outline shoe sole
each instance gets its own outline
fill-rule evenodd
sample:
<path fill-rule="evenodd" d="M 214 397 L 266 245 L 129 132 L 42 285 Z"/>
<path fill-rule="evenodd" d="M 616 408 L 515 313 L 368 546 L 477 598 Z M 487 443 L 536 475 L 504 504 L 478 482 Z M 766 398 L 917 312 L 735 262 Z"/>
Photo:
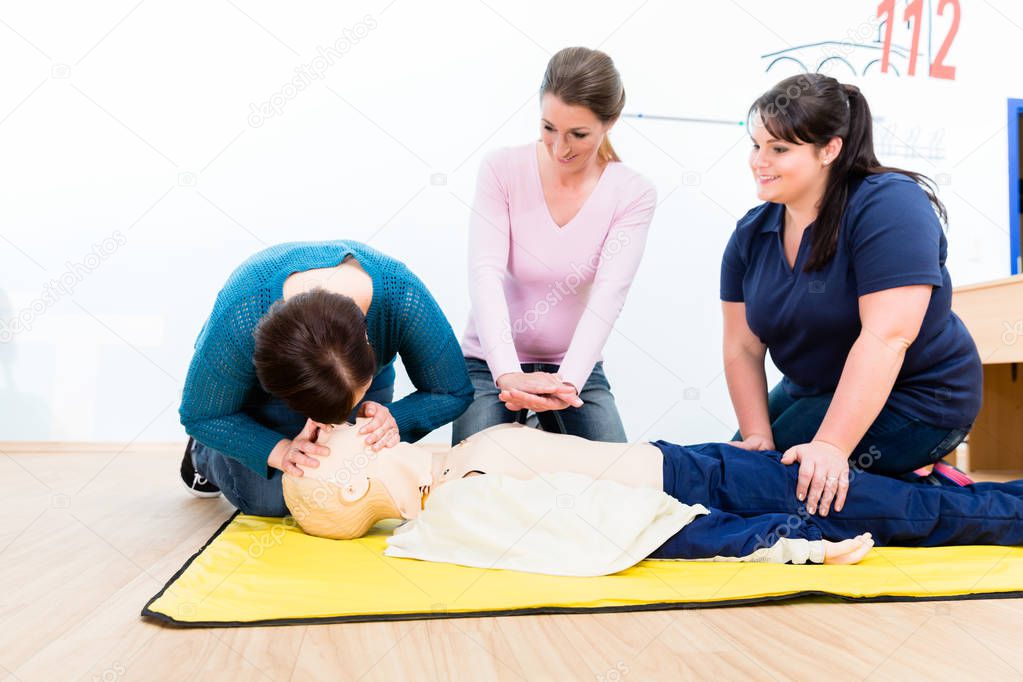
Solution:
<path fill-rule="evenodd" d="M 964 473 L 956 468 L 943 462 L 938 461 L 934 466 L 934 472 L 946 478 L 960 486 L 966 486 L 975 483 L 972 479 Z"/>
<path fill-rule="evenodd" d="M 188 492 L 194 496 L 198 498 L 213 498 L 218 497 L 223 493 L 219 492 L 205 492 L 196 490 L 192 488 L 187 488 Z"/>

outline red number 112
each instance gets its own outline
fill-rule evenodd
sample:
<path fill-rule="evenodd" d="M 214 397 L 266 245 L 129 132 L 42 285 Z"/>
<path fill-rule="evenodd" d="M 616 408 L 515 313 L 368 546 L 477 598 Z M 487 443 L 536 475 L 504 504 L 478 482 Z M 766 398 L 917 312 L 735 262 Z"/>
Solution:
<path fill-rule="evenodd" d="M 930 65 L 929 76 L 936 78 L 955 80 L 955 67 L 943 64 L 959 26 L 961 14 L 959 0 L 940 0 L 937 13 L 941 17 L 946 7 L 951 5 L 953 12 L 953 19 L 948 33 L 939 50 L 934 62 Z M 905 8 L 903 20 L 912 23 L 913 32 L 907 74 L 911 76 L 915 75 L 923 10 L 923 0 L 912 0 Z M 885 19 L 885 32 L 881 64 L 881 71 L 886 74 L 889 66 L 895 10 L 895 0 L 882 0 L 877 9 L 877 17 Z"/>

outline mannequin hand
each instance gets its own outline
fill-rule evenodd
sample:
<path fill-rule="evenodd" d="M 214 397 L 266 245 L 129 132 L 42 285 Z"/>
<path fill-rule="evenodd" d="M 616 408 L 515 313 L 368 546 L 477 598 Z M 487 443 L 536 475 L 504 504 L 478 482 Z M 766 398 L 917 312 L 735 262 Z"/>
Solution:
<path fill-rule="evenodd" d="M 766 450 L 775 450 L 775 445 L 771 435 L 750 434 L 740 441 L 730 441 L 729 444 L 742 449 L 759 451 Z"/>
<path fill-rule="evenodd" d="M 304 472 L 301 467 L 319 467 L 318 457 L 324 457 L 329 456 L 330 452 L 329 448 L 315 442 L 320 430 L 330 430 L 330 426 L 318 424 L 309 418 L 301 432 L 293 439 L 282 439 L 268 456 L 268 465 L 281 470 L 294 476 L 303 476 Z"/>
<path fill-rule="evenodd" d="M 385 447 L 392 447 L 401 441 L 397 423 L 386 406 L 372 401 L 365 401 L 361 406 L 357 416 L 368 417 L 372 420 L 360 429 L 359 434 L 369 433 L 365 440 L 366 445 L 370 445 L 374 451 L 378 451 Z"/>
<path fill-rule="evenodd" d="M 816 440 L 809 443 L 794 446 L 784 453 L 781 462 L 787 465 L 797 461 L 800 462 L 796 494 L 799 500 L 806 500 L 807 511 L 812 514 L 819 510 L 821 516 L 827 516 L 833 500 L 835 511 L 840 511 L 844 505 L 849 485 L 849 472 L 848 455 L 832 444 Z"/>

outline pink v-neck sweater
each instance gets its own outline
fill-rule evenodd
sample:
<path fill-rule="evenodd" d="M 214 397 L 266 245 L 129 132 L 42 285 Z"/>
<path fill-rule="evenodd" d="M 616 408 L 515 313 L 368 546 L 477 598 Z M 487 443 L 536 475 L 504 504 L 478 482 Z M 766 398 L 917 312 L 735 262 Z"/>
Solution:
<path fill-rule="evenodd" d="M 608 164 L 590 196 L 570 221 L 559 228 L 549 213 L 542 189 L 535 143 L 490 152 L 481 164 L 469 231 L 469 286 L 472 309 L 461 347 L 465 356 L 486 360 L 496 382 L 502 374 L 521 371 L 520 363 L 537 362 L 559 364 L 561 376 L 581 391 L 600 355 L 624 302 L 643 255 L 648 228 L 656 207 L 656 189 L 648 180 L 618 161 Z"/>

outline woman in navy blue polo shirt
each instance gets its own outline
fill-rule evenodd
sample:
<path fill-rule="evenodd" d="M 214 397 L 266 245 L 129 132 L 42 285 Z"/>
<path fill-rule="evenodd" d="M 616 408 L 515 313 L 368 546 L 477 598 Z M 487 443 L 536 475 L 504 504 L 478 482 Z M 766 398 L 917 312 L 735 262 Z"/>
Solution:
<path fill-rule="evenodd" d="M 964 474 L 939 461 L 962 441 L 979 411 L 982 375 L 977 348 L 962 322 L 951 311 L 951 286 L 946 261 L 945 210 L 921 174 L 880 165 L 873 150 L 871 112 L 859 89 L 819 74 L 805 74 L 785 79 L 755 101 L 750 110 L 751 167 L 762 204 L 740 219 L 724 253 L 721 274 L 726 379 L 740 428 L 736 444 L 749 450 L 782 450 L 785 463 L 799 462 L 798 496 L 811 514 L 842 509 L 848 485 L 850 464 L 873 473 L 909 477 L 919 467 L 938 463 L 932 482 L 967 483 Z M 766 351 L 785 376 L 768 394 L 764 365 Z"/>

